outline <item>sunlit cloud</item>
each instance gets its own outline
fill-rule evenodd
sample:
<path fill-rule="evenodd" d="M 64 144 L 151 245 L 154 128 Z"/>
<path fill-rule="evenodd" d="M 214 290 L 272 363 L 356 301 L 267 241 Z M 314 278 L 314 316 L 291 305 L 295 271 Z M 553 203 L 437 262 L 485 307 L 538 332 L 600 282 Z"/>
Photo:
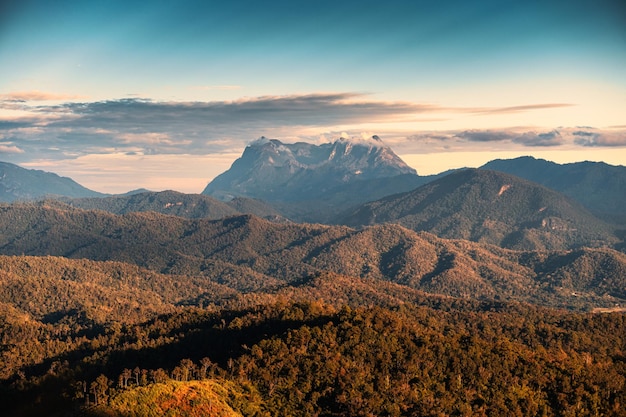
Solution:
<path fill-rule="evenodd" d="M 593 146 L 597 147 L 626 146 L 626 129 L 620 130 L 611 129 L 577 128 L 558 128 L 545 131 L 531 130 L 526 130 L 518 128 L 495 130 L 478 130 L 423 132 L 407 135 L 406 140 L 414 147 L 428 151 L 429 149 L 436 150 L 469 150 L 473 149 L 506 150 L 539 147 L 568 147 Z"/>
<path fill-rule="evenodd" d="M 289 142 L 303 141 L 321 143 L 333 141 L 342 136 L 356 137 L 377 135 L 400 155 L 444 154 L 450 152 L 534 152 L 538 149 L 576 149 L 626 146 L 626 128 L 598 129 L 587 127 L 547 129 L 524 127 L 489 129 L 421 130 L 425 120 L 452 118 L 462 119 L 474 114 L 526 112 L 556 108 L 567 104 L 538 104 L 486 108 L 458 107 L 416 102 L 374 100 L 370 94 L 342 92 L 279 96 L 265 96 L 228 101 L 200 101 L 194 102 L 158 101 L 142 98 L 132 98 L 91 102 L 73 101 L 55 103 L 0 101 L 0 106 L 20 107 L 19 113 L 0 114 L 0 155 L 10 162 L 28 164 L 38 161 L 34 166 L 44 170 L 43 161 L 49 164 L 51 170 L 87 183 L 99 191 L 105 191 L 112 178 L 121 180 L 118 190 L 131 180 L 144 187 L 157 189 L 155 177 L 166 183 L 164 175 L 150 168 L 170 162 L 176 164 L 168 169 L 172 177 L 183 176 L 190 186 L 176 188 L 180 190 L 201 189 L 200 185 L 228 168 L 250 142 L 262 136 Z M 129 173 L 142 167 L 146 169 L 140 178 Z M 183 174 L 190 170 L 186 161 L 194 161 L 194 174 Z M 206 160 L 212 160 L 215 165 L 201 165 Z M 27 98 L 16 94 L 12 98 Z"/>
<path fill-rule="evenodd" d="M 62 101 L 82 99 L 88 98 L 86 96 L 65 94 L 61 94 L 45 92 L 36 90 L 32 91 L 25 91 L 0 94 L 0 100 L 3 101 L 23 102 L 32 101 Z"/>
<path fill-rule="evenodd" d="M 541 103 L 537 104 L 515 106 L 503 107 L 490 108 L 478 109 L 471 111 L 473 112 L 483 114 L 512 113 L 515 113 L 531 111 L 559 108 L 568 107 L 574 106 L 576 104 L 564 103 Z"/>
<path fill-rule="evenodd" d="M 456 137 L 467 140 L 473 142 L 491 142 L 498 141 L 511 140 L 515 138 L 515 135 L 510 132 L 504 131 L 482 130 L 466 130 L 455 135 Z"/>
<path fill-rule="evenodd" d="M 514 142 L 521 144 L 525 146 L 533 147 L 548 146 L 557 146 L 561 145 L 565 143 L 565 139 L 557 129 L 552 131 L 543 133 L 526 132 L 519 136 L 513 139 Z"/>
<path fill-rule="evenodd" d="M 21 154 L 25 151 L 21 149 L 11 143 L 1 143 L 0 141 L 0 155 L 5 154 Z"/>
<path fill-rule="evenodd" d="M 580 130 L 573 132 L 575 139 L 575 143 L 583 146 L 602 147 L 613 147 L 626 146 L 626 128 L 622 131 L 598 131 Z"/>

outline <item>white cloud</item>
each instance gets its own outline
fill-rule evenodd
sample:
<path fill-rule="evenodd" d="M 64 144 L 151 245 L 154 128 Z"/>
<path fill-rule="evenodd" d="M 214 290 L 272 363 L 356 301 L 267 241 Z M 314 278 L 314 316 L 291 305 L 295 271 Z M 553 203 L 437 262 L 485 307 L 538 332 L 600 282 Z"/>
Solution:
<path fill-rule="evenodd" d="M 83 99 L 87 98 L 86 96 L 66 94 L 61 94 L 38 91 L 39 90 L 34 90 L 30 91 L 12 92 L 10 93 L 0 94 L 0 100 L 5 101 L 15 101 L 19 102 L 32 101 L 65 101 L 70 100 Z"/>
<path fill-rule="evenodd" d="M 0 155 L 3 154 L 23 154 L 25 151 L 16 146 L 10 143 L 0 143 Z"/>

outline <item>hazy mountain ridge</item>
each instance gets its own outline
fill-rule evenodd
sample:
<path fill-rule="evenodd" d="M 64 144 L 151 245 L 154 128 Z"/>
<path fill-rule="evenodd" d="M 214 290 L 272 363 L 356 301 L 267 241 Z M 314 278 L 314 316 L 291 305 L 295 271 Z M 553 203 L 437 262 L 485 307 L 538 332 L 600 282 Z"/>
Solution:
<path fill-rule="evenodd" d="M 18 200 L 29 200 L 47 197 L 59 196 L 76 197 L 102 197 L 106 195 L 88 189 L 82 186 L 71 179 L 66 177 L 61 177 L 56 174 L 39 170 L 32 170 L 23 168 L 16 165 L 4 162 L 0 162 L 0 201 L 5 202 L 10 202 Z"/>
<path fill-rule="evenodd" d="M 494 171 L 469 169 L 456 172 L 408 192 L 390 196 L 364 205 L 354 211 L 344 213 L 336 219 L 336 223 L 354 226 L 388 223 L 396 223 L 417 231 L 427 231 L 445 238 L 463 239 L 493 244 L 514 249 L 564 249 L 582 246 L 597 246 L 614 245 L 619 242 L 612 227 L 595 217 L 578 203 L 553 190 L 508 174 Z"/>
<path fill-rule="evenodd" d="M 581 162 L 560 164 L 527 156 L 508 160 L 493 160 L 481 167 L 481 168 L 505 172 L 537 183 L 560 192 L 578 201 L 596 215 L 607 220 L 626 225 L 626 166 L 615 166 L 600 162 Z"/>
<path fill-rule="evenodd" d="M 562 306 L 587 305 L 607 306 L 616 303 L 623 292 L 626 255 L 609 249 L 602 249 L 607 261 L 593 263 L 599 269 L 587 268 L 579 278 L 574 267 L 567 269 L 568 263 L 592 256 L 596 251 L 583 252 L 575 259 L 566 256 L 542 260 L 538 252 L 533 256 L 461 240 L 446 240 L 427 233 L 417 233 L 398 225 L 389 224 L 356 230 L 347 227 L 298 224 L 277 224 L 248 215 L 215 220 L 199 219 L 193 220 L 153 213 L 135 213 L 119 216 L 97 211 L 87 211 L 78 209 L 15 204 L 0 208 L 0 226 L 5 230 L 0 239 L 0 253 L 6 255 L 49 255 L 107 261 L 112 260 L 132 263 L 159 273 L 206 277 L 212 282 L 245 292 L 274 291 L 294 285 L 312 275 L 327 272 L 363 279 L 388 281 L 433 293 L 474 298 L 501 297 Z M 608 271 L 619 271 L 614 281 L 606 281 L 604 287 L 588 286 L 588 282 L 608 276 Z M 555 294 L 555 286 L 571 289 L 585 295 L 574 299 L 570 294 Z M 548 280 L 558 272 L 570 278 L 553 281 Z"/>
<path fill-rule="evenodd" d="M 116 214 L 124 214 L 134 212 L 144 212 L 149 211 L 189 218 L 220 218 L 235 215 L 241 213 L 228 205 L 211 197 L 193 194 L 185 194 L 169 190 L 161 192 L 141 192 L 128 195 L 97 198 L 63 199 L 62 201 L 71 206 L 91 210 L 101 210 Z"/>

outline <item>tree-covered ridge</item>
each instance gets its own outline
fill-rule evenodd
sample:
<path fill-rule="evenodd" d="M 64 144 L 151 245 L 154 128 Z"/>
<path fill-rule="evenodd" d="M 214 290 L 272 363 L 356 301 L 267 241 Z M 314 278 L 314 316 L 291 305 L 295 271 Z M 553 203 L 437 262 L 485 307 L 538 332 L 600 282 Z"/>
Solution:
<path fill-rule="evenodd" d="M 86 198 L 62 199 L 66 203 L 74 207 L 92 210 L 101 210 L 116 214 L 124 214 L 134 212 L 141 212 L 152 211 L 164 214 L 190 218 L 211 218 L 216 219 L 241 213 L 225 203 L 209 197 L 196 194 L 186 194 L 173 191 L 164 191 L 162 192 L 143 192 L 130 195 L 111 196 L 102 198 Z"/>
<path fill-rule="evenodd" d="M 61 339 L 44 366 L 20 368 L 13 376 L 3 379 L 0 404 L 9 415 L 41 415 L 42 409 L 50 413 L 80 408 L 92 415 L 138 415 L 123 407 L 150 406 L 153 410 L 172 403 L 168 396 L 178 389 L 178 398 L 197 395 L 198 401 L 176 404 L 191 415 L 210 406 L 233 410 L 246 416 L 371 415 L 403 416 L 472 415 L 621 416 L 626 395 L 626 317 L 622 314 L 567 313 L 517 304 L 489 303 L 461 303 L 441 299 L 437 309 L 406 304 L 390 307 L 335 307 L 319 302 L 290 303 L 285 301 L 242 310 L 212 312 L 188 309 L 143 323 Z"/>
<path fill-rule="evenodd" d="M 373 224 L 395 223 L 417 231 L 427 231 L 445 238 L 463 239 L 492 244 L 507 248 L 525 250 L 547 250 L 569 249 L 584 246 L 611 246 L 618 242 L 614 229 L 590 213 L 580 204 L 555 191 L 508 174 L 485 170 L 463 170 L 446 176 L 409 192 L 390 196 L 364 205 L 341 216 L 336 222 L 353 226 Z"/>
<path fill-rule="evenodd" d="M 274 293 L 297 285 L 318 274 L 328 273 L 368 280 L 376 287 L 381 280 L 423 291 L 458 297 L 515 299 L 528 302 L 572 308 L 610 307 L 623 302 L 626 273 L 626 254 L 605 248 L 558 251 L 513 251 L 467 241 L 442 239 L 428 233 L 417 233 L 398 225 L 388 224 L 359 229 L 345 227 L 304 224 L 278 224 L 247 215 L 216 220 L 202 219 L 186 219 L 149 212 L 121 215 L 57 206 L 24 204 L 0 207 L 0 225 L 5 231 L 0 236 L 0 253 L 8 255 L 49 255 L 131 263 L 161 274 L 189 277 L 243 293 Z M 205 290 L 198 290 L 197 298 L 211 303 L 211 287 L 207 284 Z M 190 288 L 203 287 L 200 282 Z"/>
<path fill-rule="evenodd" d="M 603 162 L 593 162 L 589 161 L 561 164 L 527 156 L 508 160 L 492 160 L 480 168 L 499 171 L 532 181 L 560 192 L 581 203 L 598 217 L 626 226 L 626 212 L 624 208 L 626 204 L 626 167 L 609 165 Z"/>

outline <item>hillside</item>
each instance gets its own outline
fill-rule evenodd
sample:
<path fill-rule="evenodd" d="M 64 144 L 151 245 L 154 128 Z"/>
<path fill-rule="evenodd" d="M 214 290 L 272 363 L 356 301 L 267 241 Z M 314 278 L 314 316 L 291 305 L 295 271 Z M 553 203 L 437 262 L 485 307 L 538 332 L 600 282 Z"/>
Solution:
<path fill-rule="evenodd" d="M 240 212 L 222 202 L 207 196 L 192 194 L 185 194 L 173 191 L 153 192 L 146 191 L 128 195 L 116 196 L 111 196 L 103 198 L 62 199 L 67 204 L 74 207 L 91 210 L 101 210 L 116 214 L 124 214 L 134 212 L 144 212 L 151 211 L 164 214 L 190 218 L 211 218 L 215 219 L 240 214 Z"/>
<path fill-rule="evenodd" d="M 85 416 L 178 415 L 280 416 L 339 415 L 504 415 L 513 412 L 519 415 L 619 415 L 624 400 L 624 361 L 626 321 L 623 313 L 590 314 L 626 306 L 626 254 L 603 247 L 556 251 L 515 251 L 464 240 L 448 240 L 390 223 L 357 230 L 347 227 L 272 222 L 246 214 L 216 220 L 183 218 L 149 211 L 117 215 L 99 210 L 82 210 L 54 200 L 35 203 L 0 205 L 0 321 L 0 408 L 5 416 L 30 417 L 45 415 Z"/>
<path fill-rule="evenodd" d="M 352 226 L 391 223 L 396 223 L 416 231 L 427 231 L 445 238 L 463 239 L 496 245 L 507 248 L 529 250 L 549 250 L 575 248 L 582 246 L 611 246 L 619 242 L 612 227 L 595 217 L 579 204 L 557 192 L 514 176 L 494 171 L 469 169 L 453 173 L 409 192 L 390 196 L 364 205 L 337 218 L 336 223 Z"/>
<path fill-rule="evenodd" d="M 43 358 L 35 361 L 27 354 L 9 377 L 0 377 L 0 405 L 4 415 L 24 417 L 46 415 L 91 416 L 162 415 L 230 415 L 263 416 L 358 415 L 421 416 L 465 414 L 472 415 L 621 415 L 621 406 L 626 400 L 624 355 L 626 323 L 623 314 L 581 314 L 535 308 L 513 303 L 460 303 L 454 300 L 440 300 L 436 308 L 405 304 L 389 308 L 344 306 L 338 309 L 318 301 L 295 303 L 283 300 L 243 310 L 208 311 L 189 309 L 135 325 L 112 326 L 105 330 L 87 326 L 73 329 L 61 326 L 30 327 L 22 323 L 0 321 L 0 326 L 14 326 L 3 332 L 3 354 L 14 354 L 17 348 L 31 345 L 39 348 Z"/>
<path fill-rule="evenodd" d="M 508 173 L 537 183 L 558 191 L 579 202 L 597 216 L 607 220 L 626 225 L 626 167 L 609 165 L 601 162 L 581 162 L 565 164 L 558 164 L 548 161 L 531 157 L 521 157 L 516 159 L 504 160 L 494 160 L 480 168 Z"/>
<path fill-rule="evenodd" d="M 432 293 L 471 298 L 490 298 L 499 297 L 573 308 L 589 308 L 619 303 L 623 294 L 625 254 L 607 249 L 598 249 L 606 259 L 602 262 L 587 260 L 597 267 L 589 268 L 579 276 L 573 266 L 569 272 L 569 280 L 550 281 L 559 267 L 563 272 L 575 258 L 566 252 L 559 258 L 544 257 L 543 252 L 516 252 L 461 240 L 446 240 L 427 233 L 417 233 L 398 225 L 388 224 L 357 230 L 346 227 L 299 224 L 277 224 L 248 215 L 215 220 L 201 219 L 186 219 L 154 213 L 133 213 L 120 216 L 98 211 L 88 211 L 67 207 L 25 204 L 0 207 L 0 226 L 5 231 L 0 237 L 0 253 L 6 255 L 50 255 L 106 261 L 112 260 L 130 263 L 159 273 L 204 277 L 210 281 L 241 292 L 270 293 L 295 285 L 300 285 L 317 274 L 327 272 L 366 280 L 385 281 Z M 588 280 L 599 279 L 620 271 L 603 287 L 588 286 Z M 580 262 L 600 252 L 589 251 L 579 254 Z M 581 296 L 573 297 L 570 292 L 578 292 Z M 557 287 L 571 291 L 558 292 Z"/>
<path fill-rule="evenodd" d="M 0 162 L 0 202 L 10 202 L 18 200 L 31 200 L 46 197 L 62 196 L 69 197 L 101 197 L 105 195 L 88 189 L 69 178 L 59 176 L 53 173 L 37 170 L 24 169 L 16 165 L 4 162 Z"/>

